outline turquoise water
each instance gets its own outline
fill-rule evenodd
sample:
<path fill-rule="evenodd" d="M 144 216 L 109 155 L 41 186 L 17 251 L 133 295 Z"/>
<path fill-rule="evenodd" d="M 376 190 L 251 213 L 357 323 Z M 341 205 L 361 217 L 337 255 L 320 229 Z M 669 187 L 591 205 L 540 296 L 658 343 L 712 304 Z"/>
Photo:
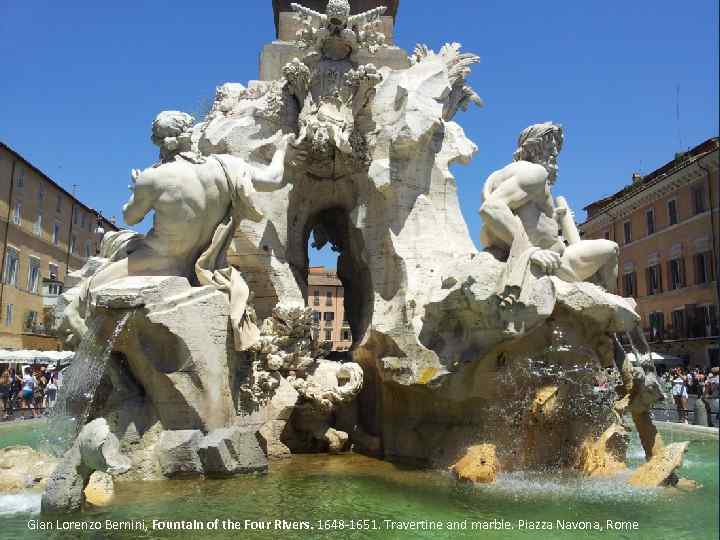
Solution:
<path fill-rule="evenodd" d="M 0 423 L 0 448 L 16 445 L 21 445 L 30 446 L 36 449 L 40 449 L 46 436 L 46 430 L 47 420 L 41 417 L 40 419 L 26 420 L 3 423 Z"/>
<path fill-rule="evenodd" d="M 144 524 L 148 530 L 120 531 L 29 531 L 28 520 L 37 520 L 38 494 L 14 496 L 12 501 L 0 496 L 0 538 L 116 539 L 127 538 L 161 539 L 248 538 L 268 539 L 321 538 L 529 538 L 607 538 L 695 540 L 718 538 L 718 440 L 693 440 L 690 445 L 681 475 L 699 481 L 703 486 L 695 492 L 683 493 L 670 490 L 631 488 L 620 480 L 588 480 L 571 475 L 501 474 L 495 485 L 478 487 L 460 486 L 444 472 L 411 470 L 357 455 L 307 455 L 272 463 L 269 475 L 219 480 L 192 480 L 116 484 L 116 500 L 110 508 L 90 510 L 63 521 L 98 522 L 104 529 L 106 520 Z M 241 528 L 235 530 L 168 531 L 151 528 L 153 519 L 164 521 L 198 520 L 202 523 L 231 520 Z M 557 529 L 557 520 L 598 522 L 604 531 L 576 531 Z M 409 531 L 392 529 L 390 522 L 433 522 L 442 524 L 442 529 Z M 472 525 L 494 520 L 508 521 L 513 530 L 471 530 Z M 626 531 L 606 530 L 606 520 L 638 523 L 638 529 Z M 305 531 L 277 529 L 275 519 L 313 527 Z M 551 522 L 552 530 L 519 529 L 521 522 Z M 245 530 L 245 521 L 271 521 L 271 530 Z M 631 461 L 640 462 L 643 455 L 636 440 L 630 448 Z M 467 526 L 466 530 L 448 530 L 448 525 Z M 19 512 L 7 513 L 12 505 Z M 0 447 L 4 437 L 0 430 Z"/>

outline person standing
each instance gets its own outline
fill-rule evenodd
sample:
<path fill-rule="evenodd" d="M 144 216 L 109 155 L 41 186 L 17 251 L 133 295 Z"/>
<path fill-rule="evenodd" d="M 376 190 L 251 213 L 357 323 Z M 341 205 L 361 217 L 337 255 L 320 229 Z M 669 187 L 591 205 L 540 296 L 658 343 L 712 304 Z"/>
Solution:
<path fill-rule="evenodd" d="M 33 374 L 35 378 L 36 382 L 33 394 L 33 401 L 35 410 L 38 416 L 40 415 L 43 409 L 45 391 L 45 387 L 47 383 L 46 374 L 44 368 L 45 367 L 41 367 L 39 372 L 37 372 L 37 375 Z"/>
<path fill-rule="evenodd" d="M 45 407 L 50 408 L 54 406 L 56 400 L 57 394 L 56 374 L 52 373 L 50 376 L 49 381 L 46 387 L 45 392 L 45 396 L 46 400 Z"/>
<path fill-rule="evenodd" d="M 678 421 L 687 424 L 688 420 L 687 410 L 688 404 L 688 398 L 687 381 L 685 377 L 684 377 L 680 368 L 675 368 L 675 375 L 672 381 L 672 395 L 675 403 L 678 416 Z"/>
<path fill-rule="evenodd" d="M 10 398 L 11 392 L 11 382 L 9 370 L 5 369 L 0 376 L 0 401 L 3 407 L 3 420 L 8 420 L 10 417 L 9 413 L 11 410 Z"/>
<path fill-rule="evenodd" d="M 18 402 L 20 398 L 19 396 L 20 392 L 22 386 L 21 381 L 17 374 L 16 370 L 13 368 L 9 368 L 10 382 L 10 391 L 9 408 L 8 413 L 12 419 L 14 410 L 17 410 L 19 407 Z"/>
<path fill-rule="evenodd" d="M 712 415 L 713 408 L 719 409 L 720 399 L 720 368 L 716 367 L 713 367 L 705 381 L 702 399 L 704 405 L 707 413 L 707 419 L 709 427 L 716 427 Z M 716 414 L 716 421 L 720 416 L 720 410 Z"/>
<path fill-rule="evenodd" d="M 24 406 L 30 410 L 33 418 L 37 416 L 37 412 L 33 404 L 35 391 L 37 384 L 36 378 L 32 375 L 32 371 L 30 367 L 26 367 L 24 370 L 24 375 L 22 381 L 21 396 Z"/>

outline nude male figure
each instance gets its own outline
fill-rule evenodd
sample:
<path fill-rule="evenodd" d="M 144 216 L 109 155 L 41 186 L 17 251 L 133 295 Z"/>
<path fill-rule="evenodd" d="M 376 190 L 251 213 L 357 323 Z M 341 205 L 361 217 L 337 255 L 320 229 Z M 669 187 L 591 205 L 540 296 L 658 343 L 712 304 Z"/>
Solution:
<path fill-rule="evenodd" d="M 85 307 L 90 290 L 126 276 L 183 276 L 204 285 L 213 284 L 230 292 L 231 316 L 236 333 L 236 346 L 239 351 L 249 290 L 238 271 L 231 268 L 216 273 L 218 260 L 224 257 L 224 249 L 240 219 L 259 221 L 263 216 L 254 203 L 255 188 L 265 191 L 276 189 L 283 184 L 284 163 L 289 144 L 295 136 L 278 134 L 277 150 L 268 166 L 254 166 L 240 158 L 229 155 L 215 155 L 207 158 L 181 154 L 170 156 L 169 160 L 155 167 L 132 172 L 131 197 L 123 207 L 123 219 L 130 225 L 138 224 L 149 212 L 154 211 L 153 226 L 145 236 L 137 239 L 127 251 L 127 256 L 106 265 L 83 282 L 80 293 L 73 299 L 64 312 L 70 344 L 86 334 Z"/>
<path fill-rule="evenodd" d="M 563 144 L 563 132 L 560 126 L 548 122 L 528 127 L 521 133 L 512 163 L 490 175 L 484 185 L 484 202 L 480 210 L 485 226 L 480 239 L 487 246 L 494 246 L 510 252 L 515 243 L 525 243 L 522 249 L 530 252 L 529 261 L 535 268 L 548 275 L 554 275 L 567 282 L 587 281 L 596 276 L 596 281 L 611 293 L 616 290 L 619 248 L 616 243 L 608 240 L 581 240 L 568 207 L 562 198 L 554 199 L 551 192 L 557 176 L 557 158 Z"/>
<path fill-rule="evenodd" d="M 153 225 L 137 249 L 124 259 L 100 271 L 93 279 L 94 287 L 126 275 L 170 275 L 191 276 L 196 260 L 210 243 L 218 225 L 227 216 L 234 198 L 240 206 L 244 218 L 256 221 L 263 218 L 251 199 L 254 188 L 266 191 L 278 188 L 283 182 L 284 162 L 290 137 L 286 135 L 279 139 L 277 150 L 268 167 L 255 167 L 240 158 L 229 156 L 219 156 L 226 170 L 218 159 L 209 158 L 201 163 L 191 163 L 180 157 L 159 166 L 140 171 L 134 170 L 130 198 L 123 208 L 124 221 L 131 226 L 139 223 L 150 211 L 154 210 Z M 239 181 L 231 185 L 226 174 L 234 176 Z"/>

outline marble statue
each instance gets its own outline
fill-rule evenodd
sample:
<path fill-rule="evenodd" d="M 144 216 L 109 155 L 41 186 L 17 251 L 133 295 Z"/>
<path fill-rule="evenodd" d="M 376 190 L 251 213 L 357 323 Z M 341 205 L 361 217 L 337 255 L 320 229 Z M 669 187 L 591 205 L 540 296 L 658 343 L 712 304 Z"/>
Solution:
<path fill-rule="evenodd" d="M 368 47 L 372 51 L 385 44 L 385 37 L 382 33 L 375 31 L 374 27 L 386 10 L 386 6 L 381 6 L 356 15 L 350 15 L 351 8 L 349 0 L 329 0 L 325 15 L 297 3 L 290 4 L 305 28 L 299 34 L 300 40 L 305 47 L 313 47 L 339 59 L 350 56 L 359 47 Z"/>
<path fill-rule="evenodd" d="M 500 248 L 509 252 L 507 277 L 500 295 L 507 299 L 517 300 L 530 265 L 545 275 L 555 275 L 564 281 L 575 282 L 587 281 L 596 276 L 599 283 L 611 293 L 616 289 L 619 249 L 616 243 L 609 240 L 581 240 L 574 223 L 573 216 L 563 197 L 554 198 L 551 191 L 558 175 L 557 158 L 563 145 L 563 129 L 558 125 L 549 122 L 530 126 L 520 134 L 512 163 L 490 175 L 483 188 L 484 201 L 479 213 L 485 222 L 480 240 L 487 246 Z"/>
<path fill-rule="evenodd" d="M 589 475 L 616 473 L 624 468 L 628 428 L 623 421 L 625 410 L 635 419 L 648 459 L 673 458 L 662 477 L 671 478 L 684 448 L 664 447 L 649 412 L 660 396 L 651 366 L 642 359 L 628 360 L 616 337 L 639 331 L 636 301 L 615 294 L 619 248 L 613 241 L 580 239 L 568 202 L 552 193 L 563 139 L 562 127 L 552 123 L 532 125 L 521 133 L 512 163 L 490 175 L 484 185 L 482 251 L 474 244 L 461 210 L 452 165 L 469 163 L 478 149 L 456 120 L 459 113 L 484 104 L 470 82 L 479 57 L 450 42 L 435 50 L 419 44 L 410 55 L 392 43 L 392 23 L 380 8 L 352 16 L 348 0 L 330 0 L 324 14 L 293 3 L 294 16 L 280 17 L 283 37 L 264 48 L 259 81 L 218 85 L 209 113 L 198 121 L 180 111 L 164 111 L 153 121 L 152 140 L 160 149 L 160 164 L 132 173 L 131 198 L 123 208 L 124 221 L 132 226 L 154 211 L 153 228 L 145 235 L 108 236 L 102 253 L 74 276 L 80 282 L 59 302 L 64 336 L 82 347 L 116 332 L 101 389 L 87 417 L 104 418 L 130 457 L 131 468 L 113 481 L 164 478 L 186 474 L 226 475 L 267 469 L 266 460 L 300 452 L 353 450 L 453 470 L 462 478 L 491 483 L 499 470 L 570 469 Z M 345 354 L 332 353 L 319 343 L 308 298 L 308 250 L 311 237 L 336 251 L 352 348 Z M 600 375 L 611 371 L 616 383 L 603 393 L 592 392 Z"/>
<path fill-rule="evenodd" d="M 151 140 L 160 150 L 160 160 L 164 163 L 170 161 L 177 155 L 183 152 L 189 152 L 191 148 L 190 137 L 190 128 L 195 124 L 195 119 L 189 114 L 179 111 L 163 111 L 157 115 L 152 124 L 152 135 Z"/>
<path fill-rule="evenodd" d="M 246 311 L 249 291 L 239 271 L 223 263 L 230 238 L 240 220 L 247 219 L 258 220 L 262 217 L 253 200 L 255 188 L 271 190 L 282 184 L 286 151 L 292 135 L 278 136 L 278 146 L 272 161 L 267 167 L 255 167 L 234 156 L 214 156 L 208 160 L 194 154 L 179 153 L 169 161 L 142 171 L 132 170 L 131 198 L 123 207 L 124 221 L 131 225 L 139 223 L 150 211 L 154 211 L 153 227 L 127 256 L 104 267 L 86 281 L 84 296 L 90 294 L 91 289 L 127 276 L 193 276 L 203 285 L 213 285 L 229 293 L 232 308 L 230 316 L 235 333 L 236 350 L 245 350 L 257 341 L 257 328 L 248 318 Z M 84 332 L 82 326 L 75 324 L 81 337 Z M 69 313 L 68 318 L 78 319 Z M 152 129 L 159 124 L 157 119 Z M 76 304 L 84 299 L 78 298 Z"/>
<path fill-rule="evenodd" d="M 289 91 L 296 100 L 300 111 L 298 117 L 299 133 L 294 146 L 300 149 L 307 163 L 316 163 L 312 173 L 325 169 L 331 172 L 343 168 L 352 169 L 368 164 L 366 135 L 356 128 L 356 120 L 361 116 L 373 97 L 375 88 L 383 79 L 373 63 L 362 64 L 355 56 L 362 47 L 374 52 L 385 43 L 383 34 L 374 30 L 386 8 L 381 7 L 356 15 L 350 15 L 350 3 L 346 0 L 330 0 L 324 15 L 297 4 L 291 4 L 304 30 L 300 32 L 298 43 L 303 48 L 303 55 L 286 64 L 282 70 Z"/>

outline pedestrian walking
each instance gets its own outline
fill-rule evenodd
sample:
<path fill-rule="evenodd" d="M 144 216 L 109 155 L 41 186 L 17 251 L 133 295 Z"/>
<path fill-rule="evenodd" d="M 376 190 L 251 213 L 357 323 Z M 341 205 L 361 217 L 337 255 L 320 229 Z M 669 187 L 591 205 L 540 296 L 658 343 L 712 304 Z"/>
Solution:
<path fill-rule="evenodd" d="M 687 412 L 688 408 L 688 395 L 687 380 L 683 375 L 681 368 L 676 368 L 674 377 L 672 381 L 672 395 L 675 403 L 678 416 L 678 421 L 687 424 L 688 422 L 688 416 Z"/>

